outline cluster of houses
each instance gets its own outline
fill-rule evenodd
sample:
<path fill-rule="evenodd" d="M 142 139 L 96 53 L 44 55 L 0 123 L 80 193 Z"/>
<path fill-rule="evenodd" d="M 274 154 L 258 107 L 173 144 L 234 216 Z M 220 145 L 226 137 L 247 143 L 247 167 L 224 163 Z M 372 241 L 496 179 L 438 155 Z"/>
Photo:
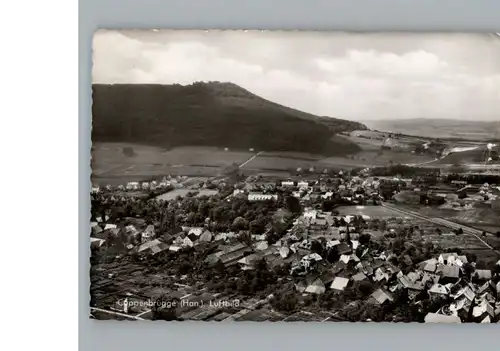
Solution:
<path fill-rule="evenodd" d="M 407 293 L 409 304 L 422 304 L 422 300 L 443 301 L 439 310 L 431 311 L 425 318 L 425 322 L 447 322 L 454 323 L 469 322 L 494 323 L 500 319 L 500 284 L 496 275 L 490 270 L 476 269 L 466 256 L 453 253 L 446 253 L 416 265 L 408 256 L 408 266 L 416 267 L 411 271 L 405 273 L 390 261 L 393 254 L 387 251 L 373 250 L 362 240 L 362 236 L 378 237 L 383 234 L 377 230 L 364 229 L 359 233 L 354 231 L 351 224 L 356 220 L 371 221 L 369 216 L 342 216 L 312 208 L 306 207 L 285 235 L 272 245 L 268 243 L 266 235 L 243 232 L 213 233 L 205 227 L 179 227 L 175 234 L 158 234 L 153 225 L 147 225 L 142 219 L 130 218 L 129 225 L 122 227 L 107 223 L 108 218 L 99 218 L 91 224 L 91 247 L 96 248 L 104 246 L 112 246 L 130 254 L 155 255 L 166 250 L 176 252 L 188 248 L 204 249 L 209 246 L 216 249 L 204 260 L 207 265 L 221 264 L 227 267 L 238 267 L 243 270 L 255 269 L 255 264 L 264 258 L 269 268 L 289 267 L 289 275 L 293 279 L 295 291 L 299 294 L 323 294 L 329 289 L 341 293 L 353 285 L 365 281 L 375 288 L 366 301 L 379 305 L 394 302 L 396 295 L 403 291 Z M 233 197 L 243 196 L 249 201 L 266 201 L 278 199 L 278 190 L 289 189 L 303 204 L 310 200 L 331 198 L 337 196 L 352 202 L 369 199 L 379 199 L 380 190 L 404 183 L 404 187 L 411 187 L 411 181 L 406 179 L 349 177 L 348 181 L 340 175 L 328 181 L 294 181 L 288 180 L 278 183 L 246 182 L 244 186 L 234 189 Z M 129 183 L 124 189 L 143 189 L 167 186 L 182 179 L 164 178 L 161 182 Z M 477 190 L 480 195 L 496 199 L 495 188 L 485 184 Z M 395 230 L 389 224 L 385 230 Z"/>
<path fill-rule="evenodd" d="M 282 181 L 278 184 L 271 182 L 263 182 L 247 181 L 244 186 L 235 189 L 232 195 L 234 197 L 244 197 L 250 202 L 261 201 L 278 200 L 278 196 L 279 192 L 288 191 L 291 195 L 304 202 L 310 201 L 311 202 L 330 199 L 338 195 L 344 200 L 355 203 L 372 199 L 380 200 L 379 187 L 380 181 L 372 178 L 366 179 L 359 177 L 350 177 L 346 179 L 340 175 L 335 177 L 331 177 L 327 179 L 314 180 L 310 181 L 302 180 L 297 181 L 289 180 Z"/>
<path fill-rule="evenodd" d="M 109 184 L 103 187 L 105 190 L 110 191 L 114 190 L 123 191 L 146 191 L 158 189 L 166 188 L 170 186 L 174 186 L 181 183 L 187 179 L 187 177 L 177 176 L 178 177 L 173 177 L 169 175 L 162 178 L 162 180 L 160 181 L 153 180 L 149 182 L 147 181 L 139 182 L 141 181 L 131 181 L 125 184 L 120 184 L 115 187 Z M 91 193 L 98 193 L 102 191 L 101 187 L 96 185 L 91 188 Z"/>

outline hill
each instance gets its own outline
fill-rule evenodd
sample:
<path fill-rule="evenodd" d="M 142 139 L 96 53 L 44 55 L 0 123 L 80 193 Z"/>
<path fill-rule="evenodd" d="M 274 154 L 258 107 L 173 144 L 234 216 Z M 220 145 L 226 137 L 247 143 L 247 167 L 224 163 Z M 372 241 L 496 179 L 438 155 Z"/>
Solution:
<path fill-rule="evenodd" d="M 276 151 L 297 151 L 330 155 L 352 154 L 360 150 L 356 143 L 341 141 L 333 135 L 340 132 L 367 128 L 362 123 L 333 118 L 316 116 L 268 101 L 232 83 L 209 82 L 186 85 L 93 85 L 93 102 L 92 111 L 93 117 L 92 140 L 98 142 L 129 142 L 169 148 L 174 146 L 197 145 L 227 147 L 237 149 L 253 148 L 257 150 Z"/>
<path fill-rule="evenodd" d="M 485 141 L 500 139 L 500 125 L 498 121 L 468 121 L 448 119 L 418 118 L 414 119 L 382 120 L 365 122 L 370 128 L 380 130 L 388 131 L 410 135 L 434 138 L 459 139 Z"/>

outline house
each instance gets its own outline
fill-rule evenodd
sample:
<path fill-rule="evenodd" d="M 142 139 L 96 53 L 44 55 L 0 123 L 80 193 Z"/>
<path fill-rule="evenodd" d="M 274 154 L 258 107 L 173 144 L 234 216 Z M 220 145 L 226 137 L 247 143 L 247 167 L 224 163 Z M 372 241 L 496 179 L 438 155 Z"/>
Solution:
<path fill-rule="evenodd" d="M 350 262 L 354 262 L 355 263 L 360 262 L 360 260 L 355 254 L 352 254 L 348 255 L 341 255 L 340 257 L 340 261 L 344 262 L 346 264 Z"/>
<path fill-rule="evenodd" d="M 475 306 L 474 306 L 472 314 L 473 314 L 474 318 L 480 319 L 481 320 L 488 316 L 492 318 L 495 317 L 495 311 L 494 309 L 489 302 L 485 299 L 483 299 L 482 301 Z"/>
<path fill-rule="evenodd" d="M 255 244 L 255 250 L 259 251 L 263 251 L 268 249 L 269 245 L 268 245 L 267 241 L 261 241 L 256 243 Z"/>
<path fill-rule="evenodd" d="M 316 219 L 317 215 L 317 211 L 315 210 L 306 209 L 303 214 L 303 218 L 305 219 L 308 218 L 312 219 Z"/>
<path fill-rule="evenodd" d="M 332 248 L 338 245 L 340 245 L 340 241 L 338 240 L 331 240 L 326 243 L 326 247 L 327 249 Z"/>
<path fill-rule="evenodd" d="M 155 233 L 154 225 L 148 225 L 146 229 L 142 232 L 141 237 L 141 239 L 143 243 L 150 240 L 154 237 Z"/>
<path fill-rule="evenodd" d="M 219 256 L 220 261 L 227 267 L 235 264 L 248 253 L 252 251 L 253 250 L 249 247 L 241 243 L 231 247 L 224 250 L 224 253 Z"/>
<path fill-rule="evenodd" d="M 449 295 L 450 291 L 449 288 L 450 287 L 446 285 L 442 285 L 437 283 L 432 286 L 431 287 L 428 291 L 428 295 L 429 294 L 431 298 L 440 298 Z"/>
<path fill-rule="evenodd" d="M 189 229 L 188 234 L 192 234 L 198 237 L 202 235 L 203 231 L 203 228 L 201 227 L 193 227 Z"/>
<path fill-rule="evenodd" d="M 185 247 L 193 247 L 194 245 L 193 241 L 187 236 L 188 237 L 185 237 L 182 241 L 182 246 Z"/>
<path fill-rule="evenodd" d="M 99 233 L 103 231 L 103 229 L 99 226 L 97 222 L 91 222 L 91 231 L 93 235 L 94 233 L 94 235 Z"/>
<path fill-rule="evenodd" d="M 279 252 L 279 253 L 282 258 L 286 258 L 288 257 L 290 253 L 290 249 L 288 247 L 282 246 L 284 247 L 280 247 Z"/>
<path fill-rule="evenodd" d="M 457 266 L 439 265 L 437 268 L 436 273 L 440 275 L 441 279 L 440 278 L 440 282 L 445 282 L 443 283 L 457 281 L 459 278 L 460 272 L 460 268 L 461 267 Z"/>
<path fill-rule="evenodd" d="M 337 291 L 342 291 L 347 287 L 349 283 L 349 279 L 348 278 L 340 277 L 336 276 L 331 284 L 330 288 Z"/>
<path fill-rule="evenodd" d="M 444 253 L 440 255 L 438 259 L 438 263 L 443 264 L 448 264 L 448 262 L 452 263 L 458 256 L 458 254 L 456 253 Z"/>
<path fill-rule="evenodd" d="M 208 242 L 212 241 L 213 236 L 211 232 L 207 230 L 208 231 L 203 232 L 203 234 L 201 234 L 198 241 L 201 242 Z"/>
<path fill-rule="evenodd" d="M 451 315 L 447 315 L 435 313 L 428 313 L 425 317 L 424 321 L 426 322 L 424 323 L 461 323 L 461 319 L 457 316 Z"/>
<path fill-rule="evenodd" d="M 343 255 L 352 253 L 352 249 L 347 243 L 343 242 L 336 246 L 337 251 L 339 255 Z"/>
<path fill-rule="evenodd" d="M 294 185 L 295 185 L 293 181 L 282 181 L 281 184 L 282 187 L 294 187 Z"/>
<path fill-rule="evenodd" d="M 473 276 L 475 279 L 484 281 L 485 280 L 489 280 L 492 278 L 492 274 L 491 270 L 486 270 L 476 269 L 473 275 Z"/>
<path fill-rule="evenodd" d="M 378 304 L 382 305 L 387 302 L 393 302 L 394 298 L 392 294 L 380 288 L 373 292 L 369 299 L 369 302 Z"/>
<path fill-rule="evenodd" d="M 378 268 L 374 270 L 374 275 L 373 273 L 372 279 L 373 281 L 378 282 L 383 281 L 381 280 L 389 281 L 389 280 L 391 276 L 385 267 L 381 266 L 383 267 L 378 267 Z"/>
<path fill-rule="evenodd" d="M 363 272 L 362 272 L 360 272 L 356 274 L 351 277 L 352 280 L 355 281 L 362 281 L 368 278 L 367 277 Z"/>
<path fill-rule="evenodd" d="M 308 182 L 304 181 L 300 181 L 297 183 L 297 187 L 302 190 L 306 190 L 309 186 Z"/>
<path fill-rule="evenodd" d="M 155 239 L 146 242 L 142 244 L 137 248 L 137 252 L 139 253 L 154 254 L 161 252 L 168 249 L 169 247 L 170 246 L 162 242 L 157 239 Z"/>
<path fill-rule="evenodd" d="M 307 287 L 308 287 L 305 282 L 301 280 L 300 282 L 299 280 L 299 282 L 295 284 L 295 289 L 300 293 L 306 292 L 305 291 Z"/>
<path fill-rule="evenodd" d="M 105 241 L 106 240 L 102 239 L 91 237 L 90 240 L 91 244 L 91 248 L 98 248 L 102 246 L 105 242 Z"/>
<path fill-rule="evenodd" d="M 305 290 L 306 293 L 319 294 L 323 294 L 326 290 L 325 286 L 322 280 L 318 278 L 314 282 L 307 286 L 307 287 Z"/>
<path fill-rule="evenodd" d="M 251 254 L 249 255 L 244 257 L 239 260 L 238 259 L 238 263 L 242 266 L 242 269 L 252 269 L 254 265 L 261 257 L 256 254 Z"/>

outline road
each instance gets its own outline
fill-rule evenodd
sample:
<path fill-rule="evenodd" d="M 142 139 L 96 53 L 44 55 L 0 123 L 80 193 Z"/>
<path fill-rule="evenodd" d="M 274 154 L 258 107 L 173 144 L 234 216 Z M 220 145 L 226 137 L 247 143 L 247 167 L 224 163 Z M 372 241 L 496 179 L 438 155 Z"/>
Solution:
<path fill-rule="evenodd" d="M 241 168 L 255 159 L 255 158 L 263 153 L 263 151 L 261 151 L 251 157 L 247 160 L 238 166 L 238 168 Z M 225 197 L 224 200 L 227 200 L 231 198 L 233 194 L 232 193 Z"/>
<path fill-rule="evenodd" d="M 416 218 L 438 225 L 450 228 L 451 229 L 462 229 L 464 234 L 468 234 L 474 236 L 488 248 L 497 252 L 500 253 L 500 251 L 495 249 L 480 237 L 482 235 L 482 231 L 463 225 L 441 218 L 433 218 L 425 216 L 415 212 L 404 209 L 399 208 L 395 206 L 385 203 L 381 203 L 381 206 L 385 207 L 399 213 Z"/>
<path fill-rule="evenodd" d="M 262 154 L 262 151 L 259 152 L 251 157 L 246 161 L 239 165 L 238 167 L 241 168 L 252 161 L 258 156 Z"/>
<path fill-rule="evenodd" d="M 119 316 L 124 317 L 129 319 L 140 320 L 144 320 L 144 319 L 139 317 L 139 315 L 136 316 L 130 315 L 127 314 L 114 311 L 106 310 L 94 307 L 90 307 L 91 311 L 93 311 L 102 312 L 107 314 Z M 140 313 L 143 314 L 145 313 Z"/>

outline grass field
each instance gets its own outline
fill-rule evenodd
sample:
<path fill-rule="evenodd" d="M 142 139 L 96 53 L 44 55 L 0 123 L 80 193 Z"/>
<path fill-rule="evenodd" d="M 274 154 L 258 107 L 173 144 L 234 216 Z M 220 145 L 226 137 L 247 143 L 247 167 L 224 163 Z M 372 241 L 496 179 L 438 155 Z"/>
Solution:
<path fill-rule="evenodd" d="M 178 196 L 183 197 L 187 195 L 189 193 L 194 191 L 190 189 L 175 189 L 171 191 L 160 195 L 155 198 L 158 200 L 166 200 L 168 201 L 174 199 Z"/>
<path fill-rule="evenodd" d="M 380 206 L 341 206 L 334 209 L 339 212 L 339 214 L 344 216 L 347 215 L 365 215 L 370 217 L 373 219 L 377 219 L 395 217 L 401 217 L 401 214 L 388 208 Z"/>
<path fill-rule="evenodd" d="M 167 150 L 156 147 L 123 143 L 94 143 L 92 150 L 92 182 L 99 184 L 121 184 L 131 181 L 144 181 L 168 175 L 206 176 L 207 177 L 220 175 L 224 168 L 234 163 L 239 164 L 243 163 L 255 154 L 247 151 L 225 151 L 219 148 L 209 147 L 181 147 Z M 132 150 L 132 155 L 124 153 L 125 148 Z"/>

